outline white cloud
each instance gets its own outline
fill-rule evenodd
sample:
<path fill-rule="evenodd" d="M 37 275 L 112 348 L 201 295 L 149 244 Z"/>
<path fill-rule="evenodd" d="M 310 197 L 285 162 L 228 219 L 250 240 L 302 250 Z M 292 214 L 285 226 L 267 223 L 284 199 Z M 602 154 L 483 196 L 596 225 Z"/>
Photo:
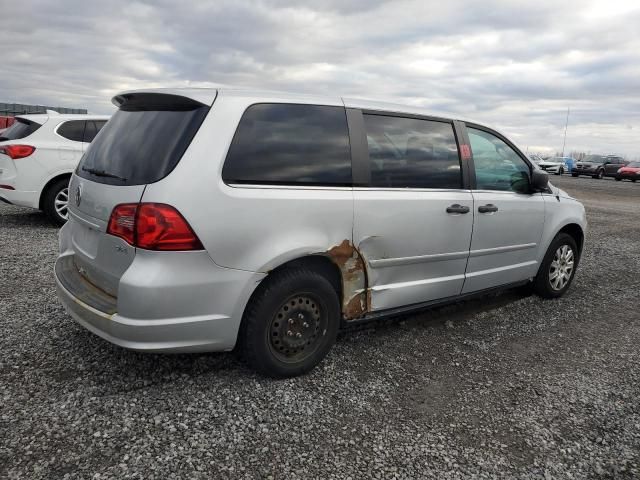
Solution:
<path fill-rule="evenodd" d="M 4 2 L 3 47 L 0 51 L 0 100 L 82 107 L 101 113 L 113 111 L 110 99 L 118 90 L 159 86 L 227 84 L 364 97 L 423 106 L 438 112 L 475 119 L 498 126 L 524 148 L 553 151 L 561 147 L 567 105 L 572 107 L 566 148 L 623 153 L 633 157 L 640 156 L 636 132 L 640 130 L 640 6 L 624 0 L 510 1 L 505 0 L 429 2 L 422 1 L 319 0 L 305 3 L 281 0 L 160 1 L 156 2 L 116 0 L 98 3 L 72 0 L 42 2 Z"/>

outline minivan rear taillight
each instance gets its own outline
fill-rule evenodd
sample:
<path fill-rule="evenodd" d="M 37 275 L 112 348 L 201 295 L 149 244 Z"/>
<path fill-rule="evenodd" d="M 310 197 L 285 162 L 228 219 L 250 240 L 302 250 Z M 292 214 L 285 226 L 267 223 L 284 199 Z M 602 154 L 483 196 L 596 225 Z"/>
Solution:
<path fill-rule="evenodd" d="M 0 146 L 0 154 L 4 154 L 15 160 L 16 159 L 24 158 L 29 156 L 35 151 L 35 147 L 27 145 L 18 145 L 15 144 L 11 145 Z"/>
<path fill-rule="evenodd" d="M 203 246 L 198 238 L 182 215 L 173 206 L 157 203 L 138 203 L 134 204 L 120 204 L 113 209 L 108 224 L 107 233 L 122 238 L 128 243 L 136 247 L 151 250 L 169 251 L 202 250 Z"/>

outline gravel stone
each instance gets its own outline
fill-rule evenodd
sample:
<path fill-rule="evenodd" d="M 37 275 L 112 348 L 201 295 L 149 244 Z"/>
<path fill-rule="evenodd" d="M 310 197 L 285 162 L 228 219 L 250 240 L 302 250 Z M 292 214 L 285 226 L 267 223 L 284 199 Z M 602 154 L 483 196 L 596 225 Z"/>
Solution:
<path fill-rule="evenodd" d="M 342 333 L 327 360 L 305 377 L 279 381 L 263 378 L 250 371 L 231 354 L 165 355 L 134 353 L 111 345 L 74 323 L 57 301 L 52 271 L 57 249 L 56 231 L 41 213 L 0 203 L 0 478 L 17 479 L 124 479 L 231 478 L 235 479 L 456 478 L 640 478 L 640 274 L 640 184 L 555 176 L 552 181 L 586 203 L 590 227 L 584 254 L 574 285 L 564 298 L 547 302 L 518 289 Z"/>

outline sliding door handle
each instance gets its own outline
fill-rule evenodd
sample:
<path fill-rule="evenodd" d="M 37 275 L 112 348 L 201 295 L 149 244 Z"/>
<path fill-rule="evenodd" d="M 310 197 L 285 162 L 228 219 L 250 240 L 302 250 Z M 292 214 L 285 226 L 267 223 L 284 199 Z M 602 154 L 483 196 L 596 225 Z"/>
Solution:
<path fill-rule="evenodd" d="M 496 212 L 498 211 L 498 207 L 492 204 L 486 204 L 488 205 L 479 206 L 478 208 L 478 212 L 483 213 L 491 213 Z"/>
<path fill-rule="evenodd" d="M 446 212 L 452 214 L 464 214 L 469 213 L 470 209 L 468 206 L 464 206 L 459 204 L 454 204 L 446 208 Z"/>

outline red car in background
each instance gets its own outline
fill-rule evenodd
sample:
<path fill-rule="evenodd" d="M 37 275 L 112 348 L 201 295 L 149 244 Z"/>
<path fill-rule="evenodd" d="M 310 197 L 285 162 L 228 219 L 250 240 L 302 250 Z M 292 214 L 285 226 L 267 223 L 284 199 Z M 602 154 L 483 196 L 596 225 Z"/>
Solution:
<path fill-rule="evenodd" d="M 0 116 L 0 129 L 5 129 L 12 125 L 15 121 L 15 117 L 5 116 Z"/>
<path fill-rule="evenodd" d="M 640 177 L 640 162 L 634 161 L 624 166 L 618 170 L 615 177 L 616 181 L 620 181 L 624 179 L 628 179 L 635 183 Z"/>

